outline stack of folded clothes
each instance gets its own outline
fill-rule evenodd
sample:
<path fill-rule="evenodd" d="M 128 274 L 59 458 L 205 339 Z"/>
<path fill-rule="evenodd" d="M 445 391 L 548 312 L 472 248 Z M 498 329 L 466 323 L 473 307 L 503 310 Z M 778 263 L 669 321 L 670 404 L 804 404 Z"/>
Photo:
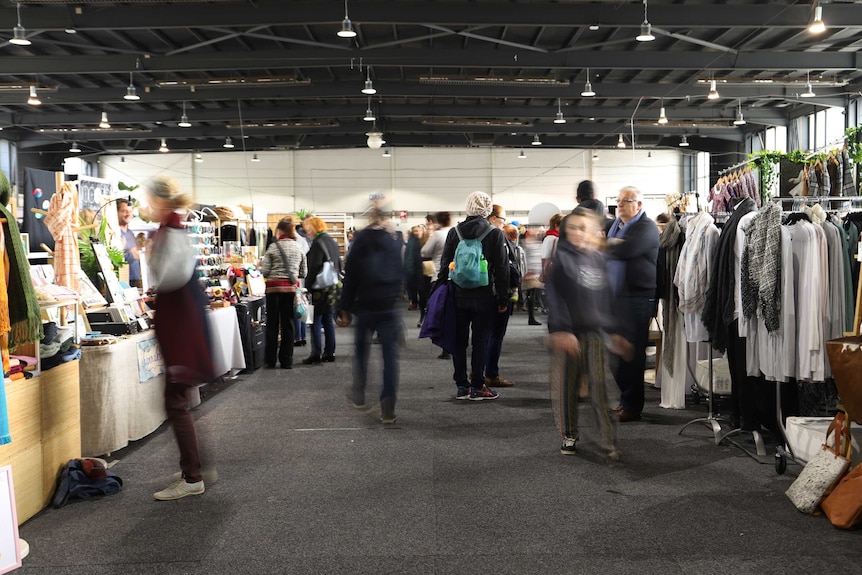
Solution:
<path fill-rule="evenodd" d="M 76 359 L 80 359 L 81 355 L 80 347 L 74 342 L 74 327 L 67 326 L 63 327 L 59 327 L 53 322 L 48 322 L 43 325 L 44 336 L 40 343 L 40 348 L 41 368 L 43 371 Z"/>

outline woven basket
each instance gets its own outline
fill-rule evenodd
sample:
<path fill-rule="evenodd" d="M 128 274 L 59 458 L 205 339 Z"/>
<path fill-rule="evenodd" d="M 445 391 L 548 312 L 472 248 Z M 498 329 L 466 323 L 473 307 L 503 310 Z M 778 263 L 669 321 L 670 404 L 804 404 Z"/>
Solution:
<path fill-rule="evenodd" d="M 833 374 L 837 390 L 846 412 L 853 421 L 862 424 L 862 335 L 831 340 L 826 343 L 828 357 Z"/>

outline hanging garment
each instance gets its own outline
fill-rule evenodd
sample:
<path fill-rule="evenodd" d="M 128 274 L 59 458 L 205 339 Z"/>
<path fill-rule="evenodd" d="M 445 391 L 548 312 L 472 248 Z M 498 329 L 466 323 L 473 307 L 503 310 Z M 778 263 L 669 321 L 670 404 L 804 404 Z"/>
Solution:
<path fill-rule="evenodd" d="M 810 164 L 806 166 L 806 177 L 808 184 L 808 188 L 807 193 L 803 193 L 803 195 L 817 196 L 821 195 L 816 170 L 814 164 Z"/>
<path fill-rule="evenodd" d="M 781 236 L 781 208 L 776 204 L 768 204 L 762 208 L 754 220 L 750 237 L 743 255 L 742 270 L 743 283 L 741 288 L 743 301 L 743 310 L 745 318 L 752 318 L 756 312 L 763 318 L 768 330 L 773 331 L 779 327 L 779 320 L 781 289 L 780 275 L 781 271 L 780 254 Z"/>
<path fill-rule="evenodd" d="M 52 196 L 47 214 L 44 221 L 55 241 L 54 256 L 55 283 L 71 288 L 74 292 L 79 292 L 79 280 L 80 258 L 76 235 L 73 229 L 74 221 L 77 217 L 78 195 L 73 182 L 64 182 L 60 190 Z"/>
<path fill-rule="evenodd" d="M 815 166 L 815 171 L 818 177 L 820 188 L 820 193 L 817 195 L 828 196 L 831 192 L 831 181 L 828 169 L 827 167 L 822 161 L 818 160 Z"/>
<path fill-rule="evenodd" d="M 856 186 L 854 180 L 854 173 L 853 164 L 851 163 L 848 151 L 845 148 L 842 152 L 843 178 L 842 185 L 842 196 L 852 196 L 856 195 Z"/>
<path fill-rule="evenodd" d="M 674 280 L 679 296 L 679 310 L 684 313 L 686 338 L 690 342 L 708 341 L 709 334 L 700 317 L 705 301 L 710 279 L 710 270 L 719 234 L 713 218 L 709 213 L 701 212 L 689 222 L 686 233 L 686 240 L 681 252 Z"/>
<path fill-rule="evenodd" d="M 740 221 L 746 214 L 755 213 L 755 204 L 750 198 L 738 204 L 723 228 L 716 247 L 714 271 L 711 276 L 702 314 L 702 322 L 707 329 L 714 348 L 722 352 L 726 349 L 728 337 L 727 327 L 735 318 L 734 294 L 732 288 L 739 278 L 739 265 L 734 254 L 735 239 Z"/>
<path fill-rule="evenodd" d="M 682 231 L 676 218 L 672 218 L 666 225 L 661 235 L 657 269 L 657 296 L 664 301 L 662 321 L 666 334 L 675 333 L 677 326 L 677 322 L 682 317 L 677 313 L 679 302 L 678 290 L 674 284 L 674 279 L 678 265 L 680 254 L 685 241 L 685 235 Z M 662 362 L 672 377 L 674 370 L 675 338 L 671 337 L 662 342 Z"/>

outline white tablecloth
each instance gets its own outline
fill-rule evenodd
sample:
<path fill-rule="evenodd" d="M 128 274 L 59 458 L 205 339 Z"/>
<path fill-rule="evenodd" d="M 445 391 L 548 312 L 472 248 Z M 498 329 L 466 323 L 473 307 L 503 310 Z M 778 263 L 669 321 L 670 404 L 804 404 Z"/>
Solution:
<path fill-rule="evenodd" d="M 81 398 L 81 439 L 83 456 L 94 456 L 109 453 L 127 446 L 129 442 L 140 439 L 156 430 L 166 418 L 163 396 L 164 376 L 160 375 L 141 382 L 138 369 L 138 343 L 155 339 L 155 332 L 151 330 L 124 339 L 112 345 L 98 346 L 84 346 L 80 366 Z M 246 368 L 235 308 L 229 307 L 207 313 L 213 341 L 213 357 L 215 372 L 220 375 Z"/>
<path fill-rule="evenodd" d="M 210 327 L 212 331 L 213 345 L 213 361 L 216 375 L 224 375 L 234 370 L 239 371 L 246 367 L 236 311 L 233 307 L 215 309 L 208 314 Z"/>

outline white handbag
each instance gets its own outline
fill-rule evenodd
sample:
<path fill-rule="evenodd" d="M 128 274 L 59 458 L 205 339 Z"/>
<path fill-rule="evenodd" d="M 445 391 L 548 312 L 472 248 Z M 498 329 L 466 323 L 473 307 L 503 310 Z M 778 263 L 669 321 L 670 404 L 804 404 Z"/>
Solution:
<path fill-rule="evenodd" d="M 339 282 L 339 277 L 334 265 L 330 259 L 328 259 L 323 264 L 322 270 L 318 273 L 312 286 L 311 287 L 318 290 L 327 288 L 335 285 Z"/>
<path fill-rule="evenodd" d="M 845 424 L 845 416 L 844 412 L 839 412 L 832 421 L 827 432 L 826 440 L 821 449 L 807 464 L 786 493 L 798 510 L 804 513 L 813 514 L 817 509 L 822 501 L 831 491 L 848 470 L 850 463 L 850 453 L 852 445 L 852 438 L 850 434 L 849 423 Z M 835 447 L 828 446 L 829 435 L 835 431 Z"/>

